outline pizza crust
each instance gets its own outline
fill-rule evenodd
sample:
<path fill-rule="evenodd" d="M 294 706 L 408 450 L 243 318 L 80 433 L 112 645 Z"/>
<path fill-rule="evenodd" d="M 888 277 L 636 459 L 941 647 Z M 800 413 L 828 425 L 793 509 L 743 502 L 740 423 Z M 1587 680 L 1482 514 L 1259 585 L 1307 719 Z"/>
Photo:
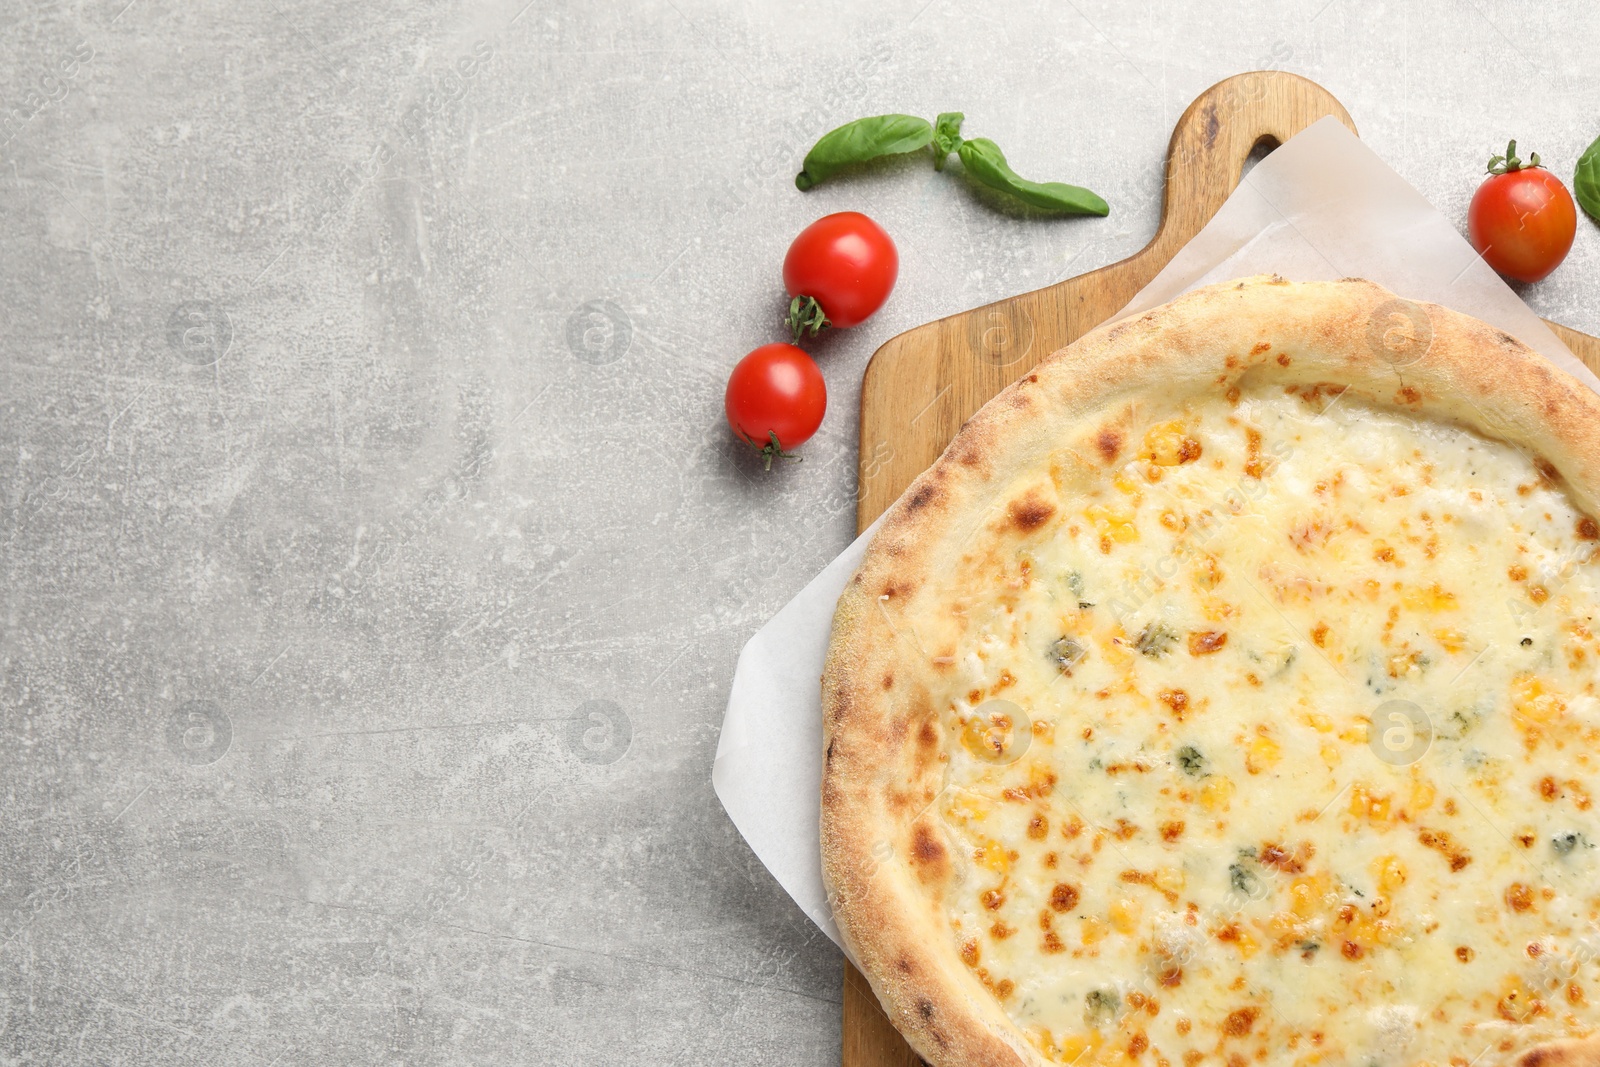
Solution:
<path fill-rule="evenodd" d="M 1552 1042 L 1533 1048 L 1517 1057 L 1517 1067 L 1596 1067 L 1600 1062 L 1600 1036 L 1579 1040 Z"/>
<path fill-rule="evenodd" d="M 926 651 L 902 622 L 925 577 L 953 565 L 965 533 L 1003 514 L 1022 531 L 1041 520 L 1027 498 L 998 499 L 1016 476 L 1036 466 L 1055 441 L 1093 421 L 1100 463 L 1125 462 L 1131 446 L 1121 431 L 1129 404 L 1148 390 L 1167 396 L 1228 390 L 1243 379 L 1288 384 L 1337 383 L 1376 404 L 1456 421 L 1542 457 L 1584 511 L 1593 513 L 1600 479 L 1600 398 L 1515 339 L 1480 321 L 1436 305 L 1409 302 L 1364 279 L 1306 284 L 1261 276 L 1203 288 L 1135 319 L 1101 327 L 1049 358 L 986 404 L 893 506 L 838 605 L 822 687 L 825 755 L 821 829 L 823 869 L 840 932 L 892 1021 L 917 1052 L 937 1067 L 1018 1067 L 1046 1063 L 954 949 L 939 895 L 950 870 L 950 846 L 936 821 L 919 814 L 941 791 L 941 732 L 929 692 Z M 1600 1039 L 1556 1043 L 1520 1053 L 1526 1067 L 1600 1062 Z"/>

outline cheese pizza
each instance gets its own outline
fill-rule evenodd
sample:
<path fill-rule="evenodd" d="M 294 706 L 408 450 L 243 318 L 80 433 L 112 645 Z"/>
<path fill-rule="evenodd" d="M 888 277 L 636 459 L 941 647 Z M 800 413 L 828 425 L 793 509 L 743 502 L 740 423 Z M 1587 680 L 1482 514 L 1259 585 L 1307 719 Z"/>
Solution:
<path fill-rule="evenodd" d="M 1199 290 L 1142 317 L 1099 329 L 1043 363 L 984 407 L 896 503 L 839 604 L 824 682 L 823 863 L 840 930 L 889 1015 L 919 1054 L 940 1067 L 1061 1063 L 1482 1065 L 1600 1061 L 1600 693 L 1599 398 L 1505 333 L 1442 307 L 1406 301 L 1364 280 L 1300 284 L 1260 277 Z"/>

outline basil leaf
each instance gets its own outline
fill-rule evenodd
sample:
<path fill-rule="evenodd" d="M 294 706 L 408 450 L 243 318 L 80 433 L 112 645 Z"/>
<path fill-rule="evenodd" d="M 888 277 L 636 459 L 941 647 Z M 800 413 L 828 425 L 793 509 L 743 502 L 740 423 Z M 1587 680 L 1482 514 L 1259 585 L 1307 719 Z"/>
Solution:
<path fill-rule="evenodd" d="M 938 114 L 935 123 L 933 140 L 935 169 L 942 171 L 949 153 L 956 150 L 962 142 L 959 132 L 964 119 L 964 114 L 959 112 Z"/>
<path fill-rule="evenodd" d="M 1577 201 L 1586 213 L 1596 220 L 1600 222 L 1600 139 L 1596 139 L 1582 155 L 1577 165 L 1574 177 L 1574 190 Z"/>
<path fill-rule="evenodd" d="M 1075 214 L 1107 215 L 1110 209 L 1104 200 L 1088 189 L 1056 182 L 1036 183 L 1020 178 L 1008 165 L 1002 152 L 994 142 L 986 138 L 963 140 L 956 150 L 967 172 L 984 184 L 1012 195 L 1030 205 L 1044 210 Z"/>
<path fill-rule="evenodd" d="M 915 151 L 929 144 L 933 137 L 933 129 L 926 120 L 908 115 L 891 114 L 860 119 L 846 124 L 824 135 L 808 152 L 802 170 L 795 178 L 795 185 L 804 192 L 848 166 L 888 155 Z"/>

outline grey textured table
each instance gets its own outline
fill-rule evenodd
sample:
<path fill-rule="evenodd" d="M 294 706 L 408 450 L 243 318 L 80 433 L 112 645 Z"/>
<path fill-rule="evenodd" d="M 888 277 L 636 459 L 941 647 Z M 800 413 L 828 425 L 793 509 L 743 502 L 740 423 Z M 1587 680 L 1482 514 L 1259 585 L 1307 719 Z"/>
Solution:
<path fill-rule="evenodd" d="M 906 327 L 1122 258 L 1153 232 L 1161 155 L 1174 119 L 1199 91 L 1225 75 L 1264 66 L 1303 72 L 1340 96 L 1371 145 L 1451 217 L 1462 218 L 1483 161 L 1512 135 L 1563 174 L 1600 130 L 1600 8 L 1481 2 L 1126 5 L 1099 0 L 996 11 L 972 2 L 717 6 L 678 0 L 615 11 L 562 2 L 486 6 L 88 0 L 15 3 L 0 13 L 0 398 L 0 532 L 5 542 L 0 680 L 0 1059 L 28 1064 L 828 1064 L 838 1059 L 839 958 L 750 855 L 716 804 L 708 778 L 732 667 L 742 641 L 852 537 L 857 383 L 873 347 Z M 724 429 L 720 393 L 734 359 L 780 333 L 779 265 L 788 239 L 816 215 L 865 209 L 898 238 L 900 289 L 877 320 L 816 346 L 832 392 L 830 415 L 804 461 L 766 476 Z M 910 162 L 799 194 L 789 180 L 812 137 L 858 113 L 967 111 L 967 133 L 994 137 L 1024 175 L 1086 183 L 1114 205 L 1110 219 L 1047 221 L 995 213 L 956 178 Z M 1600 333 L 1600 233 L 1584 219 L 1571 260 L 1525 296 L 1547 317 Z"/>

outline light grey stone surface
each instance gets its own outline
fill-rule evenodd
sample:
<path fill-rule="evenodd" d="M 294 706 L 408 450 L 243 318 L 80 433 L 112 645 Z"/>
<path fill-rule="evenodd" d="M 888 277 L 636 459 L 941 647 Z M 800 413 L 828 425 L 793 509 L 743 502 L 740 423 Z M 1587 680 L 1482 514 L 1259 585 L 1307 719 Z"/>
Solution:
<path fill-rule="evenodd" d="M 0 13 L 0 533 L 5 543 L 0 703 L 0 1060 L 26 1064 L 828 1064 L 838 1061 L 839 958 L 755 862 L 716 804 L 708 774 L 739 645 L 852 536 L 858 382 L 870 351 L 903 328 L 1120 259 L 1146 242 L 1159 216 L 1153 183 L 1172 124 L 1194 95 L 1227 74 L 1269 65 L 1310 75 L 1342 98 L 1371 145 L 1451 217 L 1461 219 L 1485 158 L 1513 135 L 1563 174 L 1600 130 L 1600 8 L 1480 2 L 1179 4 L 776 3 L 510 4 L 18 0 Z M 789 238 L 818 214 L 849 207 L 871 212 L 900 242 L 900 289 L 877 320 L 815 346 L 832 390 L 830 415 L 803 462 L 765 476 L 722 425 L 721 386 L 739 354 L 780 334 L 779 264 Z M 1027 175 L 1089 184 L 1114 205 L 1109 219 L 1054 221 L 999 212 L 952 174 L 907 162 L 799 194 L 789 181 L 811 138 L 859 113 L 959 109 Z M 1599 333 L 1600 233 L 1584 219 L 1570 261 L 1525 295 L 1542 314 Z"/>

